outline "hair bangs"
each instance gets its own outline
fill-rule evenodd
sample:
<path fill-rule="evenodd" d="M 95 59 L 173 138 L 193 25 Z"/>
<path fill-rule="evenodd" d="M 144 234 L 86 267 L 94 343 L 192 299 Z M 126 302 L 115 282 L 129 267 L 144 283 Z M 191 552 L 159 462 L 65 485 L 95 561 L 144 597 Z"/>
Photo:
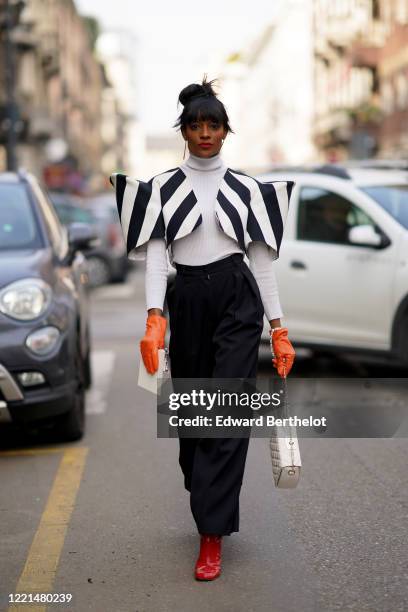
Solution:
<path fill-rule="evenodd" d="M 225 124 L 225 116 L 223 112 L 223 109 L 219 101 L 213 97 L 204 98 L 200 97 L 191 101 L 191 102 L 186 110 L 183 120 L 184 125 L 187 125 L 197 121 L 214 121 L 222 125 Z"/>

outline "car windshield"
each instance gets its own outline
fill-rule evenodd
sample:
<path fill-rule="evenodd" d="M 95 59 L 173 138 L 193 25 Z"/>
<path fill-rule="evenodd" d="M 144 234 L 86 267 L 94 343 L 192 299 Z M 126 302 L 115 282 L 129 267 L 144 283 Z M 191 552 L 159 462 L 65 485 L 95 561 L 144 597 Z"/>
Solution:
<path fill-rule="evenodd" d="M 64 225 L 68 225 L 71 223 L 78 222 L 91 224 L 95 223 L 95 219 L 91 212 L 85 209 L 75 206 L 68 204 L 54 204 L 55 209 L 60 220 Z"/>
<path fill-rule="evenodd" d="M 41 248 L 43 245 L 38 226 L 25 186 L 20 184 L 0 183 L 0 250 Z"/>
<path fill-rule="evenodd" d="M 92 206 L 92 213 L 97 219 L 102 220 L 114 222 L 119 222 L 119 218 L 118 213 L 116 207 L 112 207 Z"/>
<path fill-rule="evenodd" d="M 371 197 L 378 203 L 395 219 L 408 230 L 408 184 L 402 185 L 380 185 L 361 187 L 364 192 Z"/>

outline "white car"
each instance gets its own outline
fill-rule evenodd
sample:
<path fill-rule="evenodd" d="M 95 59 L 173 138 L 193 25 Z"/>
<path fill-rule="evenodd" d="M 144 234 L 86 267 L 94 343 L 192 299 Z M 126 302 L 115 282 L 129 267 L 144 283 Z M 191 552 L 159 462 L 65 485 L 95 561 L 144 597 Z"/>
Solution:
<path fill-rule="evenodd" d="M 378 356 L 388 361 L 408 364 L 408 172 L 394 169 L 383 170 L 353 167 L 338 170 L 325 166 L 321 172 L 301 171 L 277 171 L 257 177 L 263 181 L 270 181 L 291 179 L 295 181 L 279 259 L 274 263 L 283 315 L 282 322 L 289 330 L 289 336 L 294 345 L 316 350 L 365 353 Z M 265 318 L 264 339 L 269 341 L 269 325 Z"/>

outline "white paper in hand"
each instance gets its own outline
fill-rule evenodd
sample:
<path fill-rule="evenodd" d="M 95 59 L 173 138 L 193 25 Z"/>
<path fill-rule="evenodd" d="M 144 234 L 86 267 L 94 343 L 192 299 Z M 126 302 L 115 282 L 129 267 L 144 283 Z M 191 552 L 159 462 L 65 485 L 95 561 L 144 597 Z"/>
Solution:
<path fill-rule="evenodd" d="M 140 361 L 138 381 L 138 385 L 143 388 L 155 394 L 159 393 L 157 385 L 158 378 L 163 378 L 167 371 L 168 366 L 167 359 L 166 349 L 158 349 L 159 364 L 158 369 L 154 374 L 150 374 L 146 369 L 142 357 L 140 357 Z"/>

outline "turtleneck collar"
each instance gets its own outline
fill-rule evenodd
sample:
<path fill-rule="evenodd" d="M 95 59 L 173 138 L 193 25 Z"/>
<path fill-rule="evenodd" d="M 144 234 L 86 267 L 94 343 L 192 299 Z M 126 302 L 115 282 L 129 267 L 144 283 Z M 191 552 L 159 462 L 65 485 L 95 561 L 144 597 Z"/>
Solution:
<path fill-rule="evenodd" d="M 212 171 L 220 168 L 224 166 L 224 163 L 220 153 L 216 154 L 216 155 L 209 158 L 204 158 L 193 155 L 190 151 L 188 159 L 183 164 L 195 170 L 206 171 Z"/>

